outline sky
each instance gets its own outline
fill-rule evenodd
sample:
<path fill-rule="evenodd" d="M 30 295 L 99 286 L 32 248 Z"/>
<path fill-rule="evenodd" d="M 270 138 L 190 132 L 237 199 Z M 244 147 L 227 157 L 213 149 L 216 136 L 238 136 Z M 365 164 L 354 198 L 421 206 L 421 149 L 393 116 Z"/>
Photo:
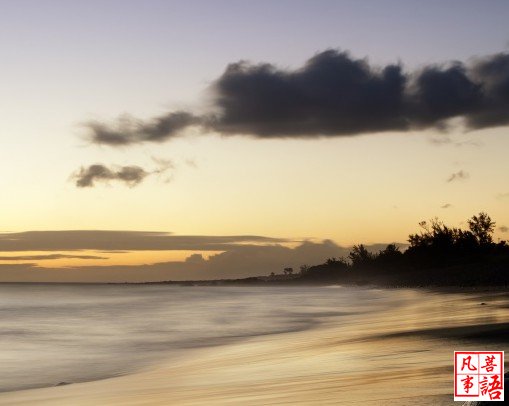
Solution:
<path fill-rule="evenodd" d="M 131 281 L 249 276 L 277 271 L 286 266 L 320 263 L 328 257 L 345 255 L 352 244 L 404 243 L 420 221 L 438 216 L 451 226 L 464 227 L 466 219 L 484 210 L 498 223 L 494 240 L 509 239 L 508 129 L 509 121 L 509 3 L 505 1 L 215 1 L 0 1 L 0 6 L 0 115 L 0 189 L 0 281 Z"/>

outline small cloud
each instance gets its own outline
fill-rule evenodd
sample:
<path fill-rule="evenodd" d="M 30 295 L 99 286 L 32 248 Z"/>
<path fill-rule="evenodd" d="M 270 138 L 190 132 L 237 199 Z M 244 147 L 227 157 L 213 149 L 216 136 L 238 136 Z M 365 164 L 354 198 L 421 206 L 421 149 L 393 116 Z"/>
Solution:
<path fill-rule="evenodd" d="M 469 139 L 471 140 L 460 141 L 455 143 L 455 145 L 459 147 L 466 146 L 480 147 L 484 146 L 484 143 L 480 141 Z"/>
<path fill-rule="evenodd" d="M 438 136 L 433 136 L 429 138 L 428 139 L 430 143 L 439 146 L 446 145 L 454 143 L 453 142 L 448 134 L 442 134 Z"/>
<path fill-rule="evenodd" d="M 509 198 L 509 192 L 505 193 L 499 193 L 496 197 L 496 198 L 501 200 L 504 199 Z"/>
<path fill-rule="evenodd" d="M 447 134 L 439 134 L 441 135 L 429 137 L 429 142 L 434 145 L 439 146 L 448 145 L 452 145 L 457 147 L 470 146 L 475 147 L 479 147 L 483 146 L 483 143 L 479 141 L 471 139 L 459 141 L 455 141 Z"/>
<path fill-rule="evenodd" d="M 198 166 L 195 160 L 193 159 L 186 159 L 185 162 L 187 166 L 188 164 L 188 166 L 193 168 L 197 168 Z"/>
<path fill-rule="evenodd" d="M 150 171 L 135 165 L 129 166 L 115 166 L 110 168 L 102 164 L 96 164 L 85 167 L 81 167 L 78 171 L 71 175 L 71 179 L 75 180 L 76 186 L 80 188 L 90 187 L 94 187 L 97 182 L 107 183 L 111 181 L 115 181 L 122 182 L 129 187 L 133 187 L 138 185 L 147 177 L 151 175 L 161 176 L 166 175 L 167 171 L 176 168 L 171 160 L 151 157 L 157 165 L 155 169 Z M 171 181 L 171 176 L 166 176 L 163 181 L 167 183 Z"/>
<path fill-rule="evenodd" d="M 452 204 L 448 203 L 444 204 L 445 205 L 440 206 L 440 208 L 445 209 L 452 207 Z"/>
<path fill-rule="evenodd" d="M 203 119 L 188 112 L 182 111 L 170 112 L 146 122 L 125 114 L 119 117 L 116 123 L 112 125 L 97 121 L 86 122 L 83 127 L 88 128 L 90 140 L 94 143 L 116 146 L 120 146 L 144 142 L 161 142 L 173 138 L 178 135 L 181 131 L 187 127 L 200 124 Z"/>
<path fill-rule="evenodd" d="M 462 170 L 459 171 L 450 175 L 447 180 L 448 183 L 455 181 L 463 180 L 468 179 L 470 175 L 466 172 Z"/>
<path fill-rule="evenodd" d="M 162 173 L 170 169 L 175 169 L 175 165 L 172 160 L 168 159 L 153 157 L 151 157 L 153 161 L 157 164 L 157 168 L 152 172 L 157 173 Z"/>
<path fill-rule="evenodd" d="M 96 182 L 101 182 L 118 181 L 123 183 L 130 187 L 134 187 L 143 181 L 150 173 L 138 166 L 124 166 L 111 169 L 101 164 L 97 164 L 87 167 L 81 167 L 80 170 L 73 174 L 72 177 L 75 181 L 77 188 L 94 187 Z"/>
<path fill-rule="evenodd" d="M 165 176 L 163 178 L 163 182 L 166 183 L 170 183 L 173 179 L 173 173 L 169 176 L 167 175 L 167 171 L 171 169 L 175 171 L 175 165 L 172 160 L 160 158 L 152 157 L 152 159 L 157 165 L 156 169 L 155 169 L 151 172 L 155 174 L 159 177 Z"/>
<path fill-rule="evenodd" d="M 187 263 L 202 264 L 206 262 L 205 258 L 200 254 L 192 254 L 186 258 L 185 261 Z"/>
<path fill-rule="evenodd" d="M 507 233 L 509 231 L 509 227 L 503 225 L 499 227 L 498 226 L 498 230 L 503 233 Z"/>

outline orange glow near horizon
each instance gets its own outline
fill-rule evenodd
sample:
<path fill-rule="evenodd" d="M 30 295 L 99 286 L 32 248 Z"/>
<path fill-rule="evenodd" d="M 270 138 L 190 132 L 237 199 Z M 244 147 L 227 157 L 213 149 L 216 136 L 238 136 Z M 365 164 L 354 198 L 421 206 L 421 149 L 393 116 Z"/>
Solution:
<path fill-rule="evenodd" d="M 190 255 L 197 254 L 202 255 L 204 259 L 208 259 L 212 255 L 218 254 L 222 251 L 203 251 L 181 250 L 155 251 L 150 250 L 117 252 L 106 252 L 89 250 L 77 251 L 54 252 L 42 251 L 6 252 L 1 253 L 0 264 L 13 264 L 34 263 L 43 268 L 71 268 L 77 266 L 85 266 L 140 265 L 164 262 L 184 262 Z M 30 259 L 30 257 L 37 257 L 50 256 L 52 255 L 62 255 L 62 258 L 44 259 Z M 92 257 L 90 258 L 78 258 L 80 257 Z M 12 260 L 8 258 L 17 258 Z"/>

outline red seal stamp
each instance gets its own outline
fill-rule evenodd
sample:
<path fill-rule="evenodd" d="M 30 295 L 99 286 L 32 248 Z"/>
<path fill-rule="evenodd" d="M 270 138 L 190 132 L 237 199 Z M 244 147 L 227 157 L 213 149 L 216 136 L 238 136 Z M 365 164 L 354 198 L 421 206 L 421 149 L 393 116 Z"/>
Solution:
<path fill-rule="evenodd" d="M 504 351 L 454 351 L 454 400 L 457 401 L 504 401 Z"/>

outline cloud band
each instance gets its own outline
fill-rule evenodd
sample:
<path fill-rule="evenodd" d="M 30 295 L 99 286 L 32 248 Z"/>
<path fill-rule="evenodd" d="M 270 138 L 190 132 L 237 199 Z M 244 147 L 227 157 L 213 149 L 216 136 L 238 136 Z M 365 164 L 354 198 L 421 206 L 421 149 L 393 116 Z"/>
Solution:
<path fill-rule="evenodd" d="M 211 88 L 214 114 L 198 115 L 185 111 L 169 112 L 146 122 L 125 115 L 112 125 L 97 121 L 86 124 L 92 143 L 118 146 L 149 142 L 163 142 L 178 136 L 184 129 L 193 126 L 227 135 L 245 135 L 260 138 L 302 138 L 346 136 L 387 131 L 404 131 L 433 127 L 445 129 L 448 119 L 462 117 L 468 130 L 509 125 L 509 53 L 502 53 L 476 59 L 468 63 L 458 62 L 427 66 L 415 72 L 405 72 L 400 64 L 390 64 L 383 67 L 372 66 L 366 59 L 355 59 L 348 53 L 335 50 L 327 50 L 313 56 L 298 70 L 281 69 L 272 64 L 253 64 L 243 61 L 230 64 Z"/>

